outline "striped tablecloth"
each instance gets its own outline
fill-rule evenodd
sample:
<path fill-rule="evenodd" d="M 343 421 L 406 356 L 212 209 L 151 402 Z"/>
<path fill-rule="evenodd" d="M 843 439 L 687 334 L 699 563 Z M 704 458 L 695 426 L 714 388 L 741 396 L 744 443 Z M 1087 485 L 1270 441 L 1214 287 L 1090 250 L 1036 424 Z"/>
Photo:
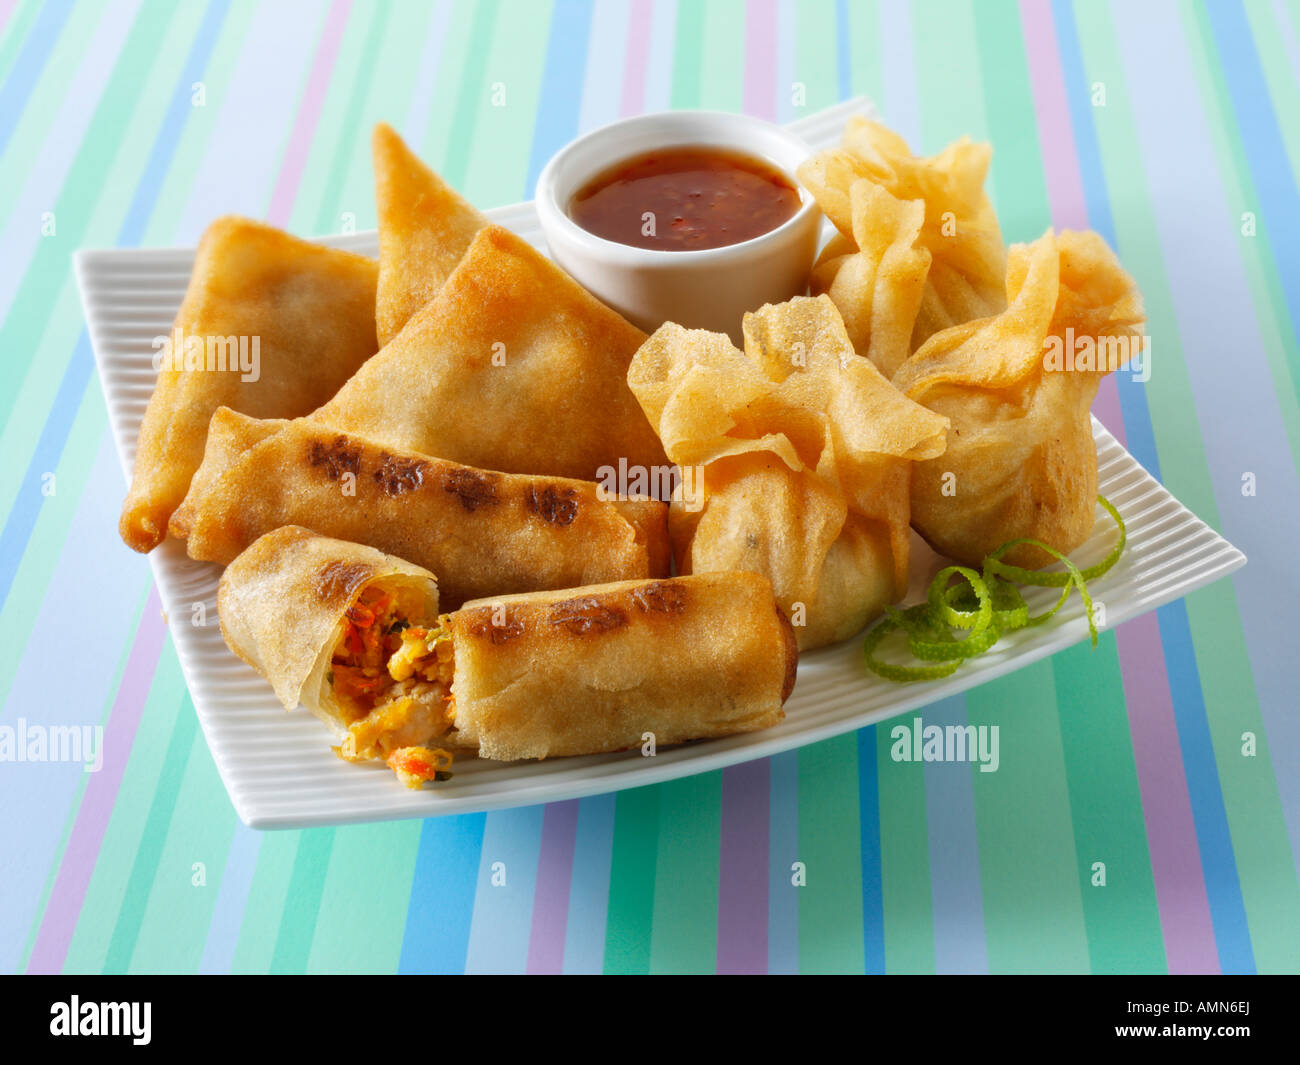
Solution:
<path fill-rule="evenodd" d="M 1300 5 L 1294 0 L 1219 3 L 1022 1 L 644 0 L 464 3 L 0 0 L 0 728 L 102 725 L 102 766 L 0 761 L 0 971 L 203 971 L 1297 971 L 1300 967 L 1300 745 L 1294 559 L 1300 520 Z M 1243 549 L 1251 563 L 1233 578 L 1003 680 L 921 711 L 926 723 L 1000 723 L 1000 769 L 984 775 L 967 763 L 894 763 L 886 725 L 713 775 L 578 802 L 421 822 L 262 834 L 237 823 L 196 723 L 147 568 L 114 534 L 123 490 L 69 263 L 77 247 L 191 244 L 217 213 L 243 212 L 308 235 L 375 225 L 367 131 L 381 117 L 399 127 L 432 165 L 483 207 L 527 198 L 544 160 L 570 137 L 623 115 L 700 106 L 787 120 L 863 92 L 916 148 L 932 152 L 963 133 L 995 144 L 991 191 L 1008 240 L 1030 240 L 1050 225 L 1098 229 L 1142 283 L 1155 364 L 1149 382 L 1111 377 L 1094 408 L 1105 423 L 1179 498 Z"/>

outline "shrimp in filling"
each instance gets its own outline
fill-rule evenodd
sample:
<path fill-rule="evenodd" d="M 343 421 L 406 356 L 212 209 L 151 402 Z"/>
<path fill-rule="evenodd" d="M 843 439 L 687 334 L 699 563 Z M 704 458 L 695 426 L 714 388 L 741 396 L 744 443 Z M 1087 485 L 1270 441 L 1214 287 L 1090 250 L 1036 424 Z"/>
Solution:
<path fill-rule="evenodd" d="M 426 780 L 444 778 L 452 757 L 448 752 L 430 746 L 455 726 L 452 698 L 453 650 L 451 640 L 442 627 L 442 619 L 432 628 L 411 622 L 392 594 L 372 585 L 364 589 L 348 610 L 326 679 L 348 730 L 336 752 L 348 761 L 384 760 L 408 786 L 418 787 Z"/>

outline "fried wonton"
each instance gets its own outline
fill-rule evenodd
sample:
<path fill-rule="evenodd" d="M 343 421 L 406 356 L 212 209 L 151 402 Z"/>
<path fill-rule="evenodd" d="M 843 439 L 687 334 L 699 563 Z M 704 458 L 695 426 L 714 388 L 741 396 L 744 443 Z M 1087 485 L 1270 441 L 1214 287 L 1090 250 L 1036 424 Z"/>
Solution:
<path fill-rule="evenodd" d="M 909 475 L 912 461 L 937 457 L 944 450 L 946 420 L 905 399 L 870 362 L 855 353 L 836 307 L 825 295 L 769 305 L 744 317 L 745 352 L 738 351 L 724 335 L 664 324 L 637 353 L 628 382 L 659 433 L 670 459 L 684 466 L 703 466 L 703 496 L 673 501 L 669 520 L 680 573 L 738 570 L 762 573 L 772 581 L 779 606 L 792 618 L 802 650 L 846 638 L 906 592 L 909 558 Z"/>
<path fill-rule="evenodd" d="M 492 225 L 480 231 L 438 295 L 313 418 L 344 431 L 360 433 L 388 445 L 492 470 L 597 479 L 601 468 L 625 463 L 648 468 L 667 464 L 661 446 L 626 383 L 627 367 L 646 335 L 597 300 L 550 261 L 508 230 Z"/>
<path fill-rule="evenodd" d="M 1098 479 L 1096 452 L 1089 411 L 1101 379 L 1141 350 L 1144 310 L 1137 286 L 1098 234 L 1065 231 L 1057 236 L 1050 230 L 1035 243 L 1010 247 L 1006 285 L 1009 305 L 1003 313 L 936 333 L 900 370 L 892 382 L 910 398 L 951 420 L 948 451 L 941 458 L 916 464 L 912 471 L 912 522 L 935 549 L 967 565 L 978 566 L 986 555 L 1012 539 L 1034 537 L 1065 554 L 1086 541 L 1093 526 Z M 1013 565 L 1042 566 L 1052 560 L 1044 551 L 1023 544 L 1005 556 Z"/>
<path fill-rule="evenodd" d="M 372 148 L 379 227 L 379 275 L 375 325 L 379 346 L 386 345 L 421 307 L 434 297 L 470 245 L 474 236 L 489 220 L 425 165 L 390 126 L 380 122 L 373 131 Z"/>
<path fill-rule="evenodd" d="M 881 186 L 860 178 L 850 188 L 852 239 L 839 235 L 828 245 L 813 272 L 812 288 L 815 293 L 826 293 L 841 312 L 848 335 L 857 353 L 867 356 L 885 377 L 890 377 L 911 353 L 911 337 L 932 262 L 930 252 L 917 244 L 924 218 L 923 200 L 899 200 Z"/>
<path fill-rule="evenodd" d="M 149 552 L 164 539 L 171 514 L 181 502 L 202 459 L 211 415 L 222 405 L 260 418 L 293 417 L 308 413 L 334 394 L 375 351 L 374 318 L 377 266 L 371 259 L 303 241 L 272 227 L 240 218 L 224 217 L 211 224 L 201 240 L 188 288 L 170 336 L 154 358 L 160 370 L 140 431 L 132 483 L 123 507 L 119 528 L 123 540 L 136 551 Z"/>
<path fill-rule="evenodd" d="M 873 247 L 861 243 L 862 219 L 855 228 L 853 187 L 864 179 L 899 200 L 924 202 L 924 216 L 916 246 L 929 252 L 932 260 L 915 320 L 910 326 L 912 351 L 939 329 L 995 313 L 1004 308 L 1005 249 L 996 216 L 983 186 L 991 159 L 991 147 L 961 138 L 931 158 L 914 157 L 903 139 L 879 124 L 857 116 L 848 122 L 842 147 L 819 152 L 801 166 L 797 173 L 846 240 L 834 242 L 823 252 L 815 272 L 815 291 L 828 291 L 837 271 L 831 265 L 853 249 L 871 258 Z M 833 296 L 847 321 L 864 318 L 874 290 L 869 286 L 844 283 Z M 880 241 L 880 228 L 868 230 Z M 868 268 L 859 267 L 869 278 L 875 276 Z"/>

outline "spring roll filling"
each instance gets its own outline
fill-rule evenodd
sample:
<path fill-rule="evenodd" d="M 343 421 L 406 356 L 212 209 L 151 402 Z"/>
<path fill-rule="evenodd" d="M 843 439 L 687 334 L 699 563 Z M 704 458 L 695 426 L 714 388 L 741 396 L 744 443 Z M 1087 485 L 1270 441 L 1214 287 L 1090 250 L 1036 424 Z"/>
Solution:
<path fill-rule="evenodd" d="M 454 718 L 452 699 L 453 647 L 441 619 L 432 627 L 411 622 L 396 597 L 373 584 L 363 589 L 347 611 L 326 679 L 344 718 L 348 733 L 336 753 L 349 761 L 384 760 L 408 786 L 417 787 L 425 780 L 436 779 L 452 762 L 450 753 L 429 746 L 452 727 Z"/>

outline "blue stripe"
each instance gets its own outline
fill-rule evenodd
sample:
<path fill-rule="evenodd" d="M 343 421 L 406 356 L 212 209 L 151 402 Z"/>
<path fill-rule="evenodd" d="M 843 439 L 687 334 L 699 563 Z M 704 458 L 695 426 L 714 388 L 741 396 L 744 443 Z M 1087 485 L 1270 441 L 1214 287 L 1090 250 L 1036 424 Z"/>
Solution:
<path fill-rule="evenodd" d="M 263 834 L 236 821 L 235 829 L 222 873 L 216 901 L 199 970 L 203 974 L 229 974 L 232 969 L 234 956 L 256 866 Z"/>
<path fill-rule="evenodd" d="M 974 791 L 974 774 L 980 771 L 968 762 L 926 762 L 923 768 L 926 810 L 941 813 L 929 819 L 929 853 L 936 970 L 940 973 L 988 973 L 988 965 Z M 955 696 L 934 703 L 925 709 L 926 724 L 963 727 L 969 724 L 965 697 Z"/>
<path fill-rule="evenodd" d="M 52 0 L 42 5 L 40 12 L 0 93 L 0 156 L 4 153 L 15 128 L 23 113 L 29 96 L 51 53 L 58 35 L 72 7 L 71 0 Z"/>
<path fill-rule="evenodd" d="M 852 94 L 850 24 L 848 0 L 836 0 L 836 20 L 838 83 L 839 99 L 848 100 Z M 869 966 L 868 971 L 872 971 Z"/>
<path fill-rule="evenodd" d="M 94 364 L 87 331 L 81 331 L 9 515 L 0 536 L 0 610 L 4 606 L 46 496 L 41 492 L 43 475 L 57 469 L 71 425 L 82 400 Z M 206 67 L 222 23 L 229 8 L 229 0 L 214 0 L 207 10 L 173 94 L 173 98 L 157 136 L 117 240 L 118 246 L 138 246 L 174 153 L 187 115 L 190 111 L 189 91 Z"/>
<path fill-rule="evenodd" d="M 1261 224 L 1268 234 L 1267 246 L 1271 250 L 1291 321 L 1292 336 L 1300 335 L 1300 194 L 1288 158 L 1277 117 L 1244 10 L 1239 2 L 1227 1 L 1206 6 L 1220 55 L 1220 65 L 1232 104 L 1246 159 L 1253 174 Z M 1293 344 L 1287 346 L 1294 386 L 1300 391 L 1300 372 Z"/>
<path fill-rule="evenodd" d="M 791 887 L 792 865 L 799 857 L 798 810 L 798 751 L 790 751 L 769 758 L 770 782 L 769 815 L 769 867 L 768 971 L 772 974 L 794 974 L 798 972 L 798 892 Z"/>
<path fill-rule="evenodd" d="M 1178 600 L 1158 612 L 1176 724 L 1221 968 L 1224 973 L 1255 973 L 1255 964 L 1246 913 L 1217 768 L 1196 659 L 1193 653 L 1185 600 Z"/>
<path fill-rule="evenodd" d="M 554 9 L 534 132 L 525 196 L 531 197 L 542 168 L 553 153 L 576 136 L 586 65 L 586 55 L 592 17 L 591 0 L 558 0 Z"/>
<path fill-rule="evenodd" d="M 399 973 L 459 974 L 464 971 L 473 913 L 479 862 L 486 822 L 486 813 L 425 820 L 421 833 L 399 965 Z"/>
<path fill-rule="evenodd" d="M 863 911 L 864 962 L 866 974 L 883 974 L 885 970 L 885 949 L 879 792 L 876 726 L 858 731 L 860 841 L 862 870 L 861 883 Z"/>
<path fill-rule="evenodd" d="M 566 974 L 600 974 L 603 970 L 616 803 L 616 793 L 588 797 L 580 801 L 576 833 L 563 969 Z"/>
<path fill-rule="evenodd" d="M 476 893 L 465 962 L 466 973 L 525 973 L 526 967 L 545 806 L 538 805 L 497 811 L 488 814 L 482 842 Z"/>

